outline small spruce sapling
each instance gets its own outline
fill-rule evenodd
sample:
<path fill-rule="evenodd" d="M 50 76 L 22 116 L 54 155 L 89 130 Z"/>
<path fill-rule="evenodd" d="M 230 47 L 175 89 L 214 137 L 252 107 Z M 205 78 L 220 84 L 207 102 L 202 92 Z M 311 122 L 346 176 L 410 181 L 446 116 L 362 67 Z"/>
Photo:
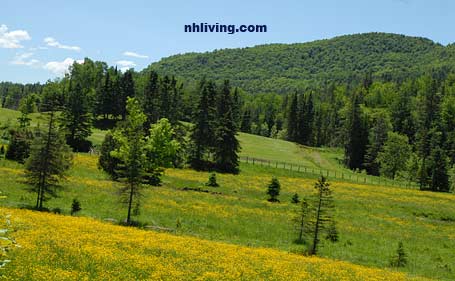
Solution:
<path fill-rule="evenodd" d="M 332 221 L 330 225 L 328 227 L 327 232 L 326 239 L 332 242 L 337 242 L 339 239 L 338 231 L 337 231 L 335 222 Z"/>
<path fill-rule="evenodd" d="M 216 172 L 215 174 L 214 172 L 209 175 L 208 183 L 207 181 L 206 186 L 214 187 L 218 187 L 220 185 L 217 182 Z"/>
<path fill-rule="evenodd" d="M 296 193 L 292 196 L 291 203 L 296 204 L 300 203 L 301 202 L 298 194 Z"/>
<path fill-rule="evenodd" d="M 73 215 L 82 210 L 80 202 L 76 199 L 73 199 L 71 207 L 71 215 Z"/>
<path fill-rule="evenodd" d="M 397 247 L 396 255 L 391 258 L 390 265 L 393 267 L 404 267 L 407 263 L 407 255 L 405 252 L 403 243 L 400 241 L 398 244 L 398 249 Z"/>
<path fill-rule="evenodd" d="M 277 178 L 273 177 L 271 182 L 268 186 L 267 195 L 269 195 L 269 197 L 268 201 L 271 202 L 280 202 L 278 198 L 278 197 L 280 193 L 280 188 L 281 188 L 279 180 Z"/>

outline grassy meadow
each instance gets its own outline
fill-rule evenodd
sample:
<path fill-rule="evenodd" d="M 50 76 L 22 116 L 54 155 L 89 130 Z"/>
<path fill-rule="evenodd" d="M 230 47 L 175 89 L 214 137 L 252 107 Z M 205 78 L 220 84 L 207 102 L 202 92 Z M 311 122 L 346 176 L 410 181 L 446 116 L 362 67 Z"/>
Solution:
<path fill-rule="evenodd" d="M 297 237 L 292 221 L 298 206 L 289 202 L 295 191 L 302 197 L 310 195 L 313 191 L 314 179 L 299 177 L 286 172 L 243 164 L 241 175 L 218 175 L 219 188 L 210 188 L 203 186 L 209 174 L 186 169 L 167 169 L 162 187 L 147 187 L 142 200 L 141 214 L 136 218 L 145 225 L 164 228 L 173 234 L 257 248 L 272 248 L 291 253 L 300 253 L 303 246 L 291 243 Z M 455 195 L 443 194 L 379 186 L 362 185 L 340 182 L 332 182 L 336 207 L 336 218 L 340 239 L 337 243 L 323 242 L 320 252 L 322 257 L 378 268 L 389 268 L 390 257 L 394 255 L 399 241 L 403 241 L 408 258 L 408 265 L 400 270 L 411 276 L 419 276 L 443 280 L 451 280 L 454 274 L 455 246 Z M 97 169 L 97 156 L 85 154 L 75 154 L 74 164 L 60 193 L 60 197 L 46 202 L 48 208 L 59 208 L 68 216 L 73 198 L 77 198 L 83 207 L 78 216 L 91 217 L 99 220 L 120 221 L 126 217 L 126 209 L 118 200 L 117 191 L 120 185 L 109 180 L 105 174 Z M 1 202 L 4 207 L 26 207 L 34 203 L 35 195 L 27 192 L 22 176 L 23 166 L 3 159 L 0 163 L 0 190 L 7 198 Z M 281 204 L 267 203 L 265 191 L 272 174 L 278 175 L 282 185 Z M 208 189 L 211 193 L 183 190 L 186 187 Z M 18 243 L 22 240 L 19 231 L 16 235 Z"/>
<path fill-rule="evenodd" d="M 15 260 L 9 264 L 2 273 L 9 280 L 27 281 L 54 280 L 335 280 L 375 280 L 379 281 L 428 280 L 421 278 L 410 278 L 403 273 L 365 267 L 345 262 L 315 257 L 308 257 L 267 248 L 254 248 L 204 240 L 197 238 L 141 230 L 106 224 L 90 218 L 73 218 L 24 210 L 0 208 L 0 217 L 10 216 L 20 248 L 14 251 Z"/>
<path fill-rule="evenodd" d="M 293 221 L 299 206 L 291 203 L 291 196 L 297 192 L 302 199 L 314 193 L 315 175 L 242 163 L 240 175 L 218 175 L 219 188 L 206 187 L 208 173 L 185 169 L 167 169 L 160 187 L 146 187 L 141 204 L 141 212 L 136 218 L 147 231 L 110 225 L 122 222 L 126 216 L 126 206 L 120 203 L 117 195 L 120 184 L 112 181 L 97 166 L 98 156 L 80 153 L 74 156 L 73 166 L 59 192 L 59 197 L 49 200 L 45 205 L 51 210 L 59 208 L 63 215 L 69 216 L 72 199 L 79 199 L 83 210 L 77 215 L 84 218 L 71 218 L 22 210 L 30 207 L 35 201 L 35 194 L 28 192 L 23 176 L 23 165 L 5 159 L 0 160 L 0 193 L 7 197 L 1 201 L 2 214 L 11 213 L 14 224 L 13 237 L 24 247 L 14 252 L 5 274 L 11 280 L 45 280 L 43 276 L 63 276 L 52 280 L 83 280 L 102 275 L 101 271 L 110 272 L 113 279 L 194 279 L 195 275 L 205 280 L 219 280 L 221 273 L 227 279 L 254 279 L 252 272 L 257 273 L 259 279 L 354 280 L 401 280 L 418 277 L 440 280 L 453 280 L 455 273 L 455 195 L 429 192 L 378 185 L 365 185 L 344 181 L 331 180 L 336 208 L 335 218 L 341 240 L 334 244 L 323 239 L 319 259 L 300 256 L 305 246 L 294 244 L 297 234 Z M 240 133 L 239 138 L 242 148 L 240 155 L 353 174 L 341 165 L 342 153 L 341 149 L 304 147 L 291 142 Z M 390 268 L 390 261 L 400 241 L 404 244 L 409 263 L 397 273 Z M 273 176 L 278 176 L 282 186 L 280 203 L 268 203 L 265 189 Z M 19 112 L 0 108 L 0 124 L 16 124 Z M 107 131 L 94 129 L 90 140 L 96 145 L 100 145 Z M 31 126 L 43 123 L 43 115 L 32 114 Z M 233 270 L 235 259 L 241 260 L 242 268 Z M 52 245 L 53 236 L 48 233 L 51 228 L 56 237 L 57 245 Z M 123 263 L 131 265 L 133 270 L 124 269 Z M 21 270 L 25 264 L 35 264 L 25 270 Z M 75 261 L 77 255 L 82 255 L 83 259 Z M 197 192 L 198 188 L 209 192 Z M 113 240 L 122 241 L 113 245 Z M 159 234 L 155 230 L 167 232 Z"/>

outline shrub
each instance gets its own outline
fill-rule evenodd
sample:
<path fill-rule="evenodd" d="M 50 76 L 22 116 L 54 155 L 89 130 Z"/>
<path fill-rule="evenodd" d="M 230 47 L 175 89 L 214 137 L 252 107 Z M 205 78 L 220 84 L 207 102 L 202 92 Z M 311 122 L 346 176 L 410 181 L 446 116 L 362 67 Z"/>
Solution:
<path fill-rule="evenodd" d="M 292 196 L 291 203 L 296 204 L 300 203 L 300 199 L 298 194 L 296 193 Z"/>
<path fill-rule="evenodd" d="M 76 199 L 73 199 L 71 207 L 71 215 L 73 215 L 82 210 L 80 202 Z"/>
<path fill-rule="evenodd" d="M 214 187 L 218 187 L 220 185 L 217 182 L 216 173 L 211 173 L 209 176 L 208 183 L 207 181 L 206 186 Z"/>

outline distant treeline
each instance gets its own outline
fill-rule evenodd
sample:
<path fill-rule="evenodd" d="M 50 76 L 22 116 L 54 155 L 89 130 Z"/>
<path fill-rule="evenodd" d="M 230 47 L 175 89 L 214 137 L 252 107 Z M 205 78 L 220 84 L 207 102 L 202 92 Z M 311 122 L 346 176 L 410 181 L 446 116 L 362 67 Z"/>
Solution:
<path fill-rule="evenodd" d="M 250 94 L 238 88 L 231 89 L 232 104 L 228 112 L 235 121 L 235 130 L 275 138 L 287 139 L 304 145 L 340 147 L 345 148 L 345 163 L 350 169 L 364 170 L 369 174 L 386 176 L 392 178 L 403 178 L 420 183 L 422 189 L 450 191 L 452 168 L 455 161 L 455 74 L 450 72 L 429 71 L 419 77 L 393 82 L 376 81 L 370 72 L 365 73 L 360 81 L 342 82 L 327 81 L 320 86 L 284 94 Z M 41 85 L 0 84 L 1 99 L 3 107 L 24 109 L 28 112 L 64 108 L 79 112 L 79 117 L 69 122 L 79 123 L 88 122 L 87 126 L 110 128 L 125 117 L 125 106 L 127 97 L 137 97 L 147 118 L 147 127 L 162 118 L 166 118 L 173 124 L 180 121 L 203 125 L 204 118 L 201 114 L 201 102 L 206 102 L 208 107 L 224 110 L 218 101 L 210 100 L 212 92 L 222 94 L 228 86 L 200 77 L 199 81 L 188 81 L 157 73 L 149 69 L 139 72 L 132 70 L 122 72 L 104 63 L 85 59 L 83 64 L 74 64 L 64 78 Z M 206 143 L 208 156 L 216 149 L 213 143 Z M 70 142 L 81 135 L 69 136 Z M 208 92 L 208 101 L 200 98 Z M 204 131 L 200 137 L 203 142 Z"/>

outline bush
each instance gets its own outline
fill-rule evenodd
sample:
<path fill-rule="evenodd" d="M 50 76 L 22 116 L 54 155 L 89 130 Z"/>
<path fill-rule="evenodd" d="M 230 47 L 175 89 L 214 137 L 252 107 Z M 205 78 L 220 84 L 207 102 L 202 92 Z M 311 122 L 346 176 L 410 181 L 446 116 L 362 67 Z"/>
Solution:
<path fill-rule="evenodd" d="M 269 183 L 267 193 L 269 196 L 268 202 L 280 202 L 278 199 L 278 197 L 280 193 L 280 188 L 281 188 L 279 180 L 277 178 L 273 177 L 270 184 Z"/>
<path fill-rule="evenodd" d="M 206 186 L 214 187 L 218 187 L 220 185 L 217 182 L 216 173 L 211 173 L 209 176 L 208 183 L 207 181 Z"/>
<path fill-rule="evenodd" d="M 58 207 L 57 208 L 53 208 L 52 211 L 54 214 L 61 214 L 62 213 L 62 209 Z"/>
<path fill-rule="evenodd" d="M 296 204 L 300 203 L 300 199 L 298 194 L 296 193 L 292 196 L 291 203 Z"/>
<path fill-rule="evenodd" d="M 76 199 L 73 199 L 71 207 L 71 215 L 73 215 L 82 210 L 80 202 Z"/>

